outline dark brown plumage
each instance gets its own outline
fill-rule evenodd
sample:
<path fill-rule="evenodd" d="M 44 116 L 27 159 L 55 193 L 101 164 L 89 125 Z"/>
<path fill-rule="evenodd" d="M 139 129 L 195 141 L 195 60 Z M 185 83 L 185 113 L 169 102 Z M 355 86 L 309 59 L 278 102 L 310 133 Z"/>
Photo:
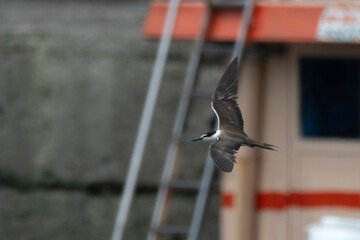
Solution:
<path fill-rule="evenodd" d="M 210 146 L 210 154 L 216 166 L 221 170 L 225 172 L 231 172 L 236 161 L 235 158 L 235 154 L 242 145 L 253 147 L 258 147 L 270 150 L 274 150 L 275 146 L 269 144 L 256 141 L 248 137 L 244 131 L 244 124 L 241 112 L 236 101 L 237 97 L 238 82 L 239 66 L 237 57 L 231 63 L 220 80 L 220 81 L 213 95 L 211 105 L 218 119 L 218 127 L 216 132 L 208 133 L 201 136 L 201 137 L 193 140 L 206 140 L 215 141 Z"/>

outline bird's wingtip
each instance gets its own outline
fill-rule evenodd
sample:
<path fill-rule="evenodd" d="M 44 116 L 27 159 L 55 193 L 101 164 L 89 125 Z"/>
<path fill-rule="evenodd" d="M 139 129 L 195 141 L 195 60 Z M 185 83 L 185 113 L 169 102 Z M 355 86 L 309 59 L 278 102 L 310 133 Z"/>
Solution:
<path fill-rule="evenodd" d="M 234 59 L 232 60 L 232 64 L 233 63 L 237 62 L 235 63 L 239 62 L 239 56 L 238 56 L 234 57 Z"/>

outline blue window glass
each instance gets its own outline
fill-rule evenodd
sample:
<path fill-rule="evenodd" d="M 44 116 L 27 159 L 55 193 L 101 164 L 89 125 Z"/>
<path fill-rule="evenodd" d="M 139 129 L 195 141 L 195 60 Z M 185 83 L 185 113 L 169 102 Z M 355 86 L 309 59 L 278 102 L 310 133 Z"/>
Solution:
<path fill-rule="evenodd" d="M 300 114 L 301 120 L 301 131 L 303 136 L 308 137 L 325 137 L 348 138 L 360 138 L 360 93 L 360 59 L 336 58 L 319 58 L 305 57 L 300 60 L 301 102 Z"/>

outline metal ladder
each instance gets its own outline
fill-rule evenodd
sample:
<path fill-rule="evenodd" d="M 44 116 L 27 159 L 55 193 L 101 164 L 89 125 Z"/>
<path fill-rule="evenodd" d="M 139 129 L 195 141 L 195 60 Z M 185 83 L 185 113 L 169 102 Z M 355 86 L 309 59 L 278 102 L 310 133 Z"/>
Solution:
<path fill-rule="evenodd" d="M 243 12 L 237 38 L 232 51 L 232 58 L 236 56 L 241 60 L 253 10 L 254 0 L 235 1 L 213 4 L 211 0 L 207 0 L 208 6 L 202 20 L 200 33 L 194 43 L 194 46 L 191 54 L 175 122 L 173 129 L 171 142 L 168 150 L 152 217 L 150 229 L 147 236 L 147 240 L 154 240 L 158 238 L 159 234 L 187 234 L 189 240 L 194 240 L 198 238 L 212 177 L 214 170 L 214 164 L 208 154 L 201 181 L 192 181 L 172 179 L 172 173 L 174 172 L 177 152 L 180 145 L 183 144 L 184 134 L 184 125 L 186 121 L 189 107 L 192 99 L 197 96 L 205 96 L 203 91 L 194 89 L 197 79 L 197 75 L 201 59 L 202 53 L 217 44 L 205 44 L 211 14 L 214 9 L 224 7 L 233 7 L 235 2 L 237 7 L 243 6 Z M 149 87 L 131 160 L 112 236 L 112 240 L 122 240 L 124 235 L 125 226 L 133 197 L 149 130 L 162 77 L 171 40 L 171 36 L 180 2 L 180 0 L 171 0 L 170 2 L 165 24 L 157 53 L 157 57 L 154 65 Z M 191 222 L 190 227 L 184 226 L 177 226 L 161 225 L 162 219 L 167 202 L 166 197 L 172 189 L 186 189 L 198 191 L 195 208 Z"/>
<path fill-rule="evenodd" d="M 151 222 L 150 229 L 147 236 L 147 240 L 155 240 L 161 234 L 188 234 L 188 240 L 194 240 L 198 239 L 199 234 L 210 187 L 214 169 L 214 165 L 211 158 L 208 153 L 204 171 L 200 182 L 193 181 L 173 179 L 173 174 L 176 165 L 178 149 L 187 137 L 184 137 L 184 127 L 188 114 L 189 107 L 193 98 L 206 95 L 206 91 L 195 88 L 197 81 L 197 77 L 200 63 L 203 52 L 208 51 L 216 44 L 206 44 L 205 42 L 212 11 L 217 8 L 232 7 L 234 3 L 222 4 L 221 3 L 213 4 L 208 0 L 208 6 L 202 20 L 201 29 L 200 33 L 195 41 L 191 55 L 187 71 L 175 122 L 171 142 L 166 157 L 165 163 Z M 190 226 L 178 226 L 162 225 L 162 218 L 168 202 L 167 197 L 170 191 L 176 189 L 198 190 L 198 193 L 194 211 Z M 253 0 L 247 0 L 242 2 L 243 12 L 240 27 L 236 41 L 233 47 L 231 59 L 237 56 L 241 59 L 251 20 L 254 4 Z M 212 98 L 210 93 L 207 97 Z"/>

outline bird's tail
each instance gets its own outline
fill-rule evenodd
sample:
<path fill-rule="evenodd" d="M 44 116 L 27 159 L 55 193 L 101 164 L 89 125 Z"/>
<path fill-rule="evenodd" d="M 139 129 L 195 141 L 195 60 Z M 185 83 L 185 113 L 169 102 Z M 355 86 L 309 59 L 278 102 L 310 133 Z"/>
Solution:
<path fill-rule="evenodd" d="M 252 139 L 248 138 L 247 141 L 248 146 L 253 147 L 257 147 L 266 149 L 275 151 L 279 148 L 278 147 L 273 145 L 261 142 L 256 141 Z"/>

